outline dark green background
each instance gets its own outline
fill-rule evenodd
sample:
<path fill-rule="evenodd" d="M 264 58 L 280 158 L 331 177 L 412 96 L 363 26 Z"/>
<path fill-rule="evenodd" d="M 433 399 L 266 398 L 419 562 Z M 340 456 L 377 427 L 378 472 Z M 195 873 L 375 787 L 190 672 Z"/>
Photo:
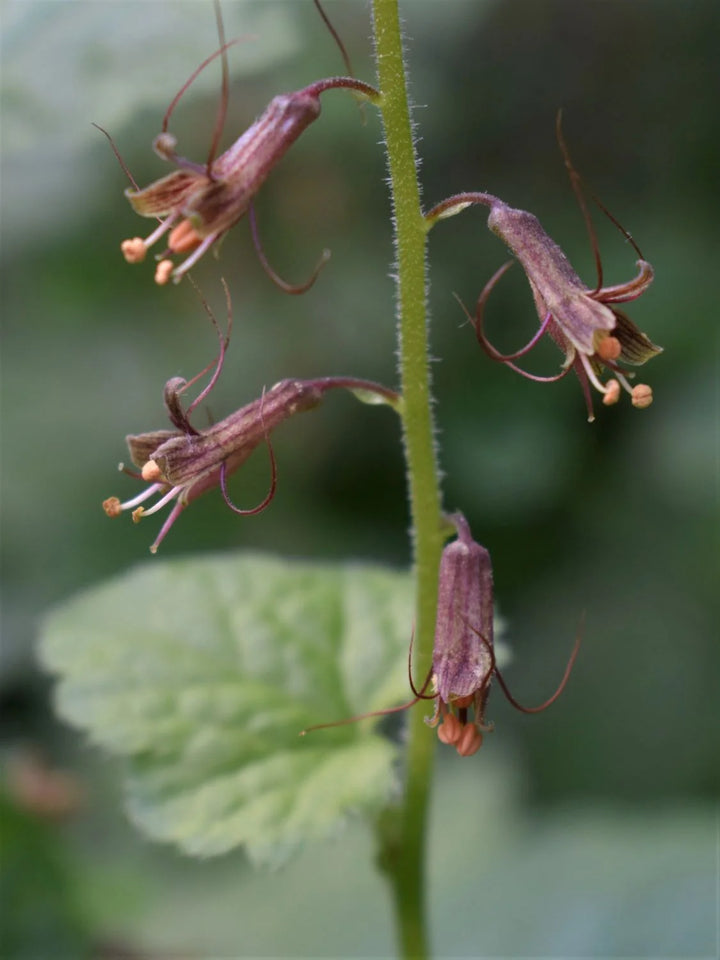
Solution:
<path fill-rule="evenodd" d="M 718 8 L 714 2 L 642 0 L 486 2 L 413 0 L 403 3 L 424 197 L 428 206 L 461 189 L 485 189 L 535 214 L 592 286 L 591 249 L 553 137 L 556 110 L 565 108 L 565 134 L 577 166 L 591 188 L 634 236 L 657 273 L 655 284 L 627 313 L 666 351 L 641 374 L 654 387 L 655 405 L 643 412 L 624 401 L 587 425 L 580 388 L 570 378 L 550 387 L 527 382 L 482 355 L 452 294 L 470 304 L 507 255 L 479 209 L 437 226 L 430 243 L 433 370 L 445 505 L 463 511 L 494 559 L 497 597 L 515 659 L 507 674 L 520 700 L 542 701 L 559 678 L 582 612 L 586 610 L 585 640 L 574 674 L 562 701 L 541 717 L 518 716 L 495 694 L 488 709 L 498 728 L 481 755 L 467 762 L 443 753 L 437 775 L 467 796 L 437 847 L 464 851 L 463 834 L 473 824 L 471 861 L 483 863 L 486 832 L 516 837 L 537 821 L 559 837 L 540 857 L 542 886 L 564 842 L 572 850 L 579 817 L 611 818 L 608 835 L 620 838 L 654 816 L 701 824 L 718 793 L 717 644 L 718 456 L 717 332 Z M 189 286 L 154 288 L 151 265 L 125 266 L 118 252 L 119 240 L 146 230 L 121 195 L 126 182 L 102 136 L 87 137 L 89 121 L 103 123 L 102 100 L 78 124 L 67 89 L 68 117 L 31 115 L 36 138 L 24 152 L 11 142 L 2 182 L 4 208 L 31 182 L 25 217 L 3 217 L 3 723 L 4 751 L 32 742 L 89 779 L 95 804 L 68 839 L 67 857 L 99 873 L 120 849 L 129 880 L 147 857 L 181 887 L 200 867 L 131 847 L 117 819 L 119 792 L 105 784 L 106 766 L 51 720 L 49 683 L 33 667 L 33 643 L 43 611 L 78 590 L 142 560 L 160 524 L 107 520 L 99 504 L 108 495 L 132 496 L 134 482 L 115 473 L 127 433 L 163 427 L 162 388 L 169 376 L 191 376 L 212 357 L 216 341 Z M 282 378 L 347 374 L 396 383 L 391 233 L 380 125 L 371 108 L 364 127 L 350 97 L 333 91 L 323 97 L 323 113 L 268 180 L 256 210 L 268 254 L 280 273 L 301 280 L 326 245 L 334 254 L 316 286 L 302 298 L 285 297 L 263 275 L 242 222 L 224 242 L 219 266 L 209 257 L 194 274 L 220 317 L 224 310 L 219 271 L 233 290 L 235 330 L 223 377 L 209 404 L 217 419 Z M 403 464 L 393 415 L 340 396 L 278 431 L 279 490 L 272 508 L 259 518 L 238 519 L 212 493 L 186 512 L 161 548 L 161 556 L 250 547 L 297 556 L 370 558 L 404 566 L 409 560 Z M 274 94 L 340 71 L 338 56 L 309 2 L 273 3 L 297 46 L 294 52 L 233 82 L 225 143 L 247 126 Z M 576 939 L 553 941 L 538 919 L 523 941 L 509 921 L 506 934 L 474 931 L 474 905 L 457 924 L 440 896 L 438 927 L 455 939 L 438 944 L 439 954 L 606 954 L 611 948 L 579 907 L 557 902 L 538 915 L 574 920 Z M 211 5 L 192 5 L 201 51 L 147 73 L 159 104 L 127 108 L 128 121 L 111 132 L 141 185 L 167 171 L 149 147 L 167 101 L 215 41 Z M 343 941 L 344 919 L 331 917 L 326 941 L 310 921 L 323 904 L 321 881 L 317 899 L 302 913 L 311 935 L 288 913 L 288 938 L 222 948 L 240 956 L 277 952 L 375 953 L 389 950 L 389 940 Z M 537 324 L 527 286 L 517 266 L 489 300 L 487 323 L 498 346 L 511 350 L 525 340 Z M 712 932 L 701 915 L 676 942 L 664 937 L 665 901 L 651 899 L 632 920 L 641 933 L 620 943 L 638 953 L 711 952 Z M 216 96 L 184 100 L 172 121 L 181 152 L 201 161 L 209 139 Z M 361 77 L 372 81 L 369 13 L 363 2 L 328 3 Z M 607 281 L 621 283 L 634 273 L 634 252 L 599 212 L 596 218 Z M 87 35 L 87 84 L 117 76 L 116 96 L 123 96 L 122 58 L 101 55 L 109 37 Z M 476 789 L 510 790 L 517 829 L 495 827 L 478 807 Z M 262 453 L 232 481 L 235 498 L 249 506 L 264 495 L 267 467 Z M 142 941 L 143 924 L 109 892 L 105 904 L 87 913 Z M 3 111 L 25 109 L 17 75 L 17 59 L 4 69 Z M 511 871 L 512 848 L 501 843 L 476 898 Z M 142 916 L 173 916 L 173 891 L 161 880 Z M 18 3 L 40 21 L 83 4 Z M 680 903 L 711 903 L 713 890 L 698 862 L 697 887 Z M 538 372 L 555 372 L 560 356 L 548 346 L 527 362 Z M 537 887 L 529 882 L 512 909 L 532 916 Z M 33 72 L 32 18 L 21 36 L 27 69 Z M 228 33 L 242 32 L 242 9 L 227 3 Z M 142 31 L 141 5 L 111 3 L 120 10 Z M 176 948 L 171 919 L 149 939 Z M 353 847 L 329 846 L 318 873 Z M 108 831 L 107 847 L 87 842 L 95 830 Z M 231 68 L 244 60 L 243 44 L 231 52 Z M 242 869 L 225 864 L 222 885 Z M 76 123 L 79 150 L 66 151 Z M 293 899 L 292 870 L 281 881 Z M 467 864 L 456 864 L 458 891 Z"/>

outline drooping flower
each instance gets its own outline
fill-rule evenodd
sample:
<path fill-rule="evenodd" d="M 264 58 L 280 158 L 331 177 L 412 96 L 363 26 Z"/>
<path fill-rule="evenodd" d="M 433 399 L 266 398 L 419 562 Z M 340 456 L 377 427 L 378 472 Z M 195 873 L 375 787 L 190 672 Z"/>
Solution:
<path fill-rule="evenodd" d="M 652 389 L 645 384 L 631 385 L 628 378 L 635 375 L 623 370 L 620 364 L 640 365 L 662 351 L 615 305 L 636 299 L 648 289 L 654 277 L 652 266 L 642 258 L 637 261 L 638 275 L 624 284 L 589 288 L 579 277 L 558 245 L 549 237 L 533 214 L 509 206 L 494 196 L 484 193 L 463 193 L 450 198 L 433 208 L 426 217 L 429 223 L 455 214 L 473 204 L 490 206 L 488 225 L 508 246 L 524 269 L 532 291 L 541 326 L 529 343 L 514 353 L 502 354 L 488 341 L 484 331 L 484 308 L 490 292 L 512 263 L 507 263 L 496 272 L 480 294 L 474 316 L 468 315 L 474 327 L 478 341 L 488 355 L 528 378 L 540 382 L 553 382 L 563 378 L 571 369 L 578 375 L 585 396 L 589 421 L 594 419 L 591 386 L 600 392 L 606 405 L 618 402 L 621 386 L 630 394 L 634 407 L 645 408 L 652 402 Z M 525 355 L 546 332 L 565 354 L 561 373 L 545 377 L 530 374 L 513 362 Z M 600 379 L 604 369 L 610 372 L 610 379 L 604 382 Z"/>
<path fill-rule="evenodd" d="M 175 164 L 177 170 L 142 189 L 129 189 L 125 192 L 134 210 L 142 216 L 162 218 L 158 227 L 145 238 L 137 237 L 123 241 L 121 248 L 125 259 L 132 264 L 143 261 L 148 249 L 167 234 L 167 248 L 159 258 L 155 281 L 162 285 L 172 278 L 177 281 L 247 213 L 252 213 L 251 202 L 272 170 L 299 136 L 321 114 L 320 94 L 329 89 L 348 88 L 371 100 L 377 100 L 379 93 L 370 85 L 351 77 L 334 77 L 318 81 L 300 90 L 274 97 L 264 112 L 227 151 L 203 164 L 191 162 L 175 153 L 176 138 L 165 130 L 155 139 L 153 146 L 159 156 Z M 186 259 L 177 267 L 171 257 L 188 253 Z M 310 283 L 295 288 L 287 285 L 289 292 L 302 292 Z"/>
<path fill-rule="evenodd" d="M 476 752 L 482 744 L 482 732 L 493 728 L 485 722 L 485 708 L 495 667 L 494 652 L 494 616 L 492 567 L 489 552 L 472 538 L 469 526 L 463 515 L 458 512 L 450 518 L 457 530 L 457 539 L 444 547 L 440 563 L 438 603 L 433 654 L 433 682 L 437 697 L 436 710 L 431 724 L 439 723 L 438 736 L 442 742 L 455 745 L 461 755 L 468 756 Z M 468 722 L 468 711 L 473 707 L 475 722 Z"/>
<path fill-rule="evenodd" d="M 289 380 L 279 383 L 261 397 L 203 431 L 195 431 L 186 420 L 182 430 L 163 430 L 128 436 L 126 440 L 132 461 L 140 470 L 140 478 L 148 484 L 140 494 L 124 502 L 115 497 L 104 500 L 103 507 L 108 516 L 114 517 L 131 510 L 134 522 L 158 512 L 172 502 L 172 508 L 150 550 L 154 553 L 179 515 L 191 502 L 210 489 L 219 487 L 229 505 L 238 512 L 247 514 L 259 512 L 268 505 L 274 494 L 276 475 L 274 459 L 269 441 L 270 432 L 283 421 L 298 412 L 311 409 L 320 402 L 321 396 L 311 383 Z M 245 511 L 239 510 L 229 500 L 226 485 L 227 477 L 239 468 L 263 441 L 268 442 L 272 465 L 272 484 L 268 496 L 258 507 Z M 173 408 L 179 410 L 179 392 L 186 381 L 179 379 L 168 381 L 165 393 L 167 406 L 174 423 Z M 146 506 L 154 497 L 156 502 Z"/>
<path fill-rule="evenodd" d="M 512 696 L 496 664 L 494 642 L 494 615 L 492 566 L 489 552 L 473 539 L 468 523 L 460 512 L 448 517 L 457 530 L 457 539 L 444 548 L 440 562 L 438 603 L 433 655 L 433 683 L 437 700 L 434 715 L 428 722 L 437 728 L 440 741 L 454 746 L 461 756 L 470 756 L 479 750 L 483 740 L 483 733 L 493 730 L 493 724 L 486 721 L 485 713 L 492 678 L 496 678 L 509 702 L 524 713 L 538 713 L 551 705 L 564 689 L 579 647 L 579 637 L 569 660 L 562 680 L 554 694 L 538 707 L 524 707 Z M 413 690 L 419 697 L 424 693 Z"/>
<path fill-rule="evenodd" d="M 362 399 L 372 397 L 372 401 L 397 406 L 399 398 L 393 391 L 373 382 L 353 378 L 331 377 L 312 380 L 282 380 L 255 400 L 205 430 L 199 431 L 192 426 L 179 400 L 187 381 L 174 377 L 165 386 L 165 405 L 175 430 L 160 430 L 126 437 L 131 459 L 141 473 L 133 475 L 148 484 L 140 494 L 124 502 L 114 496 L 104 501 L 103 508 L 108 516 L 114 517 L 131 510 L 134 522 L 155 514 L 171 503 L 172 508 L 150 550 L 154 553 L 182 511 L 193 501 L 208 490 L 219 487 L 226 503 L 234 512 L 245 516 L 260 513 L 273 500 L 276 484 L 276 464 L 270 440 L 270 433 L 284 421 L 299 413 L 311 410 L 319 404 L 328 390 L 336 388 L 348 389 Z M 259 506 L 241 510 L 231 502 L 227 489 L 227 478 L 240 467 L 263 441 L 267 443 L 271 461 L 272 477 L 269 493 Z"/>
<path fill-rule="evenodd" d="M 417 690 L 412 678 L 412 641 L 408 661 L 408 676 L 414 698 L 399 706 L 377 710 L 336 721 L 315 724 L 300 732 L 301 736 L 317 731 L 402 712 L 414 706 L 421 700 L 436 700 L 435 713 L 425 722 L 437 729 L 439 741 L 454 746 L 460 756 L 471 756 L 481 748 L 484 733 L 494 730 L 493 724 L 486 721 L 485 712 L 493 676 L 497 680 L 506 698 L 516 709 L 529 714 L 543 712 L 560 696 L 568 680 L 580 646 L 581 634 L 577 638 L 562 679 L 554 693 L 543 703 L 535 707 L 526 707 L 515 699 L 496 663 L 494 640 L 494 619 L 492 567 L 489 552 L 473 540 L 468 523 L 460 512 L 446 518 L 457 530 L 457 539 L 444 547 L 440 562 L 438 603 L 432 662 L 432 666 L 422 686 Z M 434 693 L 426 692 L 432 683 Z"/>

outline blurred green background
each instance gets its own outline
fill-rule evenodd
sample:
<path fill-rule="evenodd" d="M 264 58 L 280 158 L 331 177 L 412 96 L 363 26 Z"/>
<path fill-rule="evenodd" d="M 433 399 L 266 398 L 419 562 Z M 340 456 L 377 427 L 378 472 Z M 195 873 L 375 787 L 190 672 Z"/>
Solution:
<path fill-rule="evenodd" d="M 437 226 L 430 240 L 432 333 L 437 418 L 446 507 L 462 510 L 494 558 L 497 596 L 515 659 L 507 674 L 520 700 L 542 701 L 560 676 L 582 611 L 586 611 L 585 645 L 561 702 L 539 718 L 516 715 L 496 692 L 489 711 L 498 728 L 477 758 L 439 755 L 430 873 L 436 949 L 439 956 L 716 956 L 719 734 L 717 719 L 718 428 L 716 268 L 719 128 L 716 54 L 720 15 L 714 0 L 406 0 L 403 7 L 426 205 L 462 189 L 485 189 L 535 214 L 592 285 L 592 255 L 554 138 L 554 115 L 562 105 L 569 148 L 587 183 L 632 234 L 656 269 L 656 283 L 627 312 L 666 351 L 642 372 L 656 398 L 647 412 L 623 402 L 587 425 L 580 388 L 570 378 L 550 387 L 524 381 L 479 352 L 452 292 L 470 304 L 507 255 L 478 210 Z M 93 120 L 107 128 L 141 186 L 168 170 L 149 148 L 171 96 L 218 41 L 210 3 L 38 2 L 2 3 L 2 443 L 2 755 L 5 777 L 3 880 L 14 893 L 3 927 L 3 957 L 53 957 L 114 956 L 111 940 L 133 945 L 139 956 L 379 956 L 392 954 L 391 919 L 361 826 L 304 854 L 278 876 L 251 874 L 240 855 L 201 865 L 145 843 L 123 823 L 116 768 L 52 719 L 51 685 L 33 664 L 33 646 L 42 613 L 74 592 L 142 561 L 160 523 L 109 522 L 99 507 L 105 496 L 132 496 L 135 483 L 115 473 L 127 433 L 165 427 L 161 388 L 170 376 L 192 376 L 214 355 L 215 338 L 189 285 L 157 289 L 150 264 L 128 267 L 118 253 L 121 239 L 148 231 L 121 195 L 127 181 Z M 348 374 L 395 383 L 392 247 L 380 126 L 371 109 L 365 126 L 347 94 L 329 92 L 322 113 L 272 175 L 256 202 L 259 224 L 271 262 L 289 280 L 303 279 L 324 246 L 334 255 L 314 288 L 300 299 L 282 295 L 260 270 L 244 223 L 225 240 L 219 263 L 233 293 L 235 331 L 222 379 L 209 404 L 217 419 L 282 378 Z M 409 562 L 403 463 L 393 416 L 339 396 L 277 433 L 279 495 L 262 517 L 239 520 L 211 493 L 186 512 L 161 548 L 162 557 L 251 547 L 294 556 Z M 224 2 L 227 36 L 251 35 L 230 53 L 232 85 L 225 144 L 251 123 L 274 94 L 341 71 L 339 56 L 309 0 Z M 83 781 L 87 802 L 70 823 L 51 828 L 17 805 L 11 762 L 32 746 Z M 487 326 L 498 347 L 512 349 L 537 325 L 526 282 L 516 268 L 488 303 Z M 217 103 L 218 70 L 210 68 L 179 107 L 171 125 L 184 155 L 203 160 Z M 362 79 L 373 80 L 368 5 L 338 0 L 326 4 Z M 621 283 L 634 273 L 634 254 L 621 235 L 598 214 L 596 219 L 608 282 Z M 235 498 L 250 506 L 265 493 L 268 466 L 262 452 L 232 482 Z M 216 263 L 209 257 L 194 274 L 220 318 L 225 310 Z M 531 358 L 538 372 L 554 372 L 560 356 L 549 347 Z"/>

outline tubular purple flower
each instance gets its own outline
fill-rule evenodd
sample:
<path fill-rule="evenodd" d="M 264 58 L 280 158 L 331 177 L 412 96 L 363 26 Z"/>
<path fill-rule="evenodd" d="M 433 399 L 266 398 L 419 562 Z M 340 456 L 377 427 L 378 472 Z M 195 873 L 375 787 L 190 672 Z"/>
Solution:
<path fill-rule="evenodd" d="M 438 604 L 433 655 L 433 682 L 438 697 L 432 725 L 443 719 L 437 731 L 441 741 L 455 745 L 461 755 L 470 755 L 478 750 L 482 743 L 482 732 L 493 728 L 485 723 L 485 707 L 495 666 L 493 623 L 494 612 L 492 567 L 489 552 L 472 538 L 469 526 L 463 515 L 458 512 L 449 518 L 457 530 L 457 539 L 444 548 L 440 562 Z M 468 710 L 471 706 L 474 711 L 475 723 L 468 723 Z"/>
<path fill-rule="evenodd" d="M 497 271 L 480 294 L 474 317 L 466 312 L 474 327 L 478 341 L 488 355 L 528 378 L 540 382 L 555 382 L 573 369 L 582 385 L 590 421 L 594 419 L 590 385 L 600 392 L 606 405 L 618 402 L 621 386 L 631 395 L 634 407 L 645 408 L 652 402 L 652 389 L 645 384 L 631 385 L 628 378 L 634 375 L 623 371 L 619 364 L 641 365 L 662 351 L 614 304 L 635 300 L 647 290 L 654 277 L 652 266 L 642 258 L 637 261 L 638 272 L 635 278 L 623 284 L 610 286 L 587 287 L 576 273 L 561 249 L 547 234 L 533 214 L 509 206 L 494 196 L 484 193 L 464 193 L 452 197 L 433 208 L 425 217 L 429 223 L 451 216 L 474 204 L 483 204 L 489 207 L 488 227 L 506 243 L 522 266 L 529 282 L 540 322 L 540 328 L 526 346 L 511 354 L 502 354 L 489 342 L 484 332 L 484 308 L 490 292 L 511 265 L 512 260 Z M 513 363 L 531 349 L 546 332 L 565 354 L 561 373 L 544 377 L 529 373 Z M 612 376 L 606 383 L 600 380 L 604 367 Z"/>
<path fill-rule="evenodd" d="M 559 686 L 545 702 L 535 707 L 522 706 L 512 695 L 496 663 L 494 643 L 493 575 L 489 552 L 474 540 L 466 519 L 458 512 L 446 518 L 456 529 L 457 539 L 444 547 L 439 568 L 439 589 L 432 666 L 419 690 L 412 679 L 412 640 L 408 657 L 408 676 L 414 699 L 398 706 L 374 711 L 335 721 L 315 724 L 300 732 L 301 737 L 311 732 L 346 725 L 365 719 L 390 715 L 407 710 L 422 700 L 436 700 L 434 715 L 426 720 L 429 726 L 436 727 L 439 740 L 455 747 L 460 756 L 471 756 L 481 748 L 484 733 L 493 730 L 493 723 L 486 723 L 485 712 L 492 677 L 496 678 L 506 698 L 516 709 L 529 714 L 542 712 L 559 697 L 568 681 L 582 639 L 579 633 Z M 434 693 L 425 693 L 432 682 Z"/>
<path fill-rule="evenodd" d="M 281 381 L 257 399 L 205 430 L 199 432 L 191 425 L 179 398 L 187 382 L 181 378 L 173 378 L 165 386 L 165 402 L 171 422 L 178 429 L 155 431 L 126 437 L 131 459 L 141 473 L 133 475 L 149 484 L 140 494 L 124 502 L 114 496 L 104 501 L 103 508 L 108 516 L 115 517 L 129 510 L 135 523 L 173 503 L 171 511 L 150 549 L 154 554 L 180 513 L 193 501 L 208 490 L 219 487 L 226 503 L 236 513 L 247 516 L 262 512 L 274 497 L 277 471 L 269 435 L 275 428 L 298 413 L 308 411 L 318 406 L 327 391 L 334 388 L 348 389 L 362 399 L 372 397 L 371 402 L 382 403 L 397 407 L 400 398 L 393 391 L 369 381 L 338 377 L 303 381 L 290 379 Z M 262 442 L 267 442 L 271 460 L 272 478 L 268 495 L 257 507 L 243 510 L 232 504 L 227 491 L 226 479 L 242 465 Z M 144 505 L 157 497 L 150 507 Z"/>
<path fill-rule="evenodd" d="M 550 706 L 559 696 L 566 685 L 580 645 L 579 633 L 560 684 L 550 698 L 537 707 L 524 707 L 512 695 L 496 663 L 494 644 L 494 616 L 492 564 L 489 552 L 474 540 L 467 522 L 461 512 L 448 517 L 457 530 L 457 539 L 444 548 L 440 563 L 438 604 L 432 666 L 436 703 L 434 715 L 426 721 L 432 726 L 438 726 L 438 739 L 453 746 L 461 756 L 470 756 L 481 748 L 484 733 L 493 730 L 493 724 L 486 722 L 485 714 L 491 681 L 495 677 L 508 701 L 521 712 L 538 713 Z M 427 699 L 423 692 L 412 688 L 417 698 Z"/>
<path fill-rule="evenodd" d="M 272 430 L 294 414 L 311 409 L 319 404 L 323 394 L 311 381 L 284 380 L 277 384 L 259 398 L 204 431 L 196 432 L 186 420 L 181 431 L 155 431 L 138 435 L 129 435 L 126 439 L 132 461 L 140 470 L 140 478 L 149 484 L 139 495 L 122 503 L 116 496 L 104 501 L 103 507 L 108 516 L 116 516 L 131 509 L 134 522 L 158 512 L 172 502 L 172 509 L 150 549 L 154 554 L 179 515 L 191 502 L 210 489 L 220 487 L 227 501 L 226 478 L 241 466 L 262 442 L 267 442 L 271 453 L 273 477 L 270 493 L 260 506 L 250 510 L 236 512 L 248 514 L 259 512 L 268 505 L 274 494 L 275 468 L 269 437 Z M 167 406 L 172 420 L 178 426 L 179 393 L 186 381 L 178 378 L 167 383 L 165 393 Z M 148 507 L 144 505 L 156 497 L 155 503 Z"/>
<path fill-rule="evenodd" d="M 302 133 L 321 114 L 320 94 L 328 89 L 347 88 L 370 100 L 377 100 L 380 94 L 371 86 L 351 77 L 335 77 L 318 81 L 300 90 L 274 97 L 264 112 L 227 151 L 204 165 L 187 160 L 175 152 L 176 138 L 164 130 L 155 140 L 153 146 L 159 156 L 175 164 L 177 170 L 143 189 L 127 189 L 125 193 L 135 211 L 141 216 L 163 218 L 159 226 L 144 239 L 137 237 L 122 242 L 121 247 L 125 259 L 132 264 L 144 260 L 147 250 L 162 237 L 169 233 L 167 250 L 160 256 L 155 280 L 162 285 L 172 278 L 177 281 L 237 222 L 250 210 L 252 201 L 272 170 Z M 182 264 L 176 267 L 169 256 L 189 253 Z M 300 288 L 291 288 L 290 292 L 300 292 Z"/>

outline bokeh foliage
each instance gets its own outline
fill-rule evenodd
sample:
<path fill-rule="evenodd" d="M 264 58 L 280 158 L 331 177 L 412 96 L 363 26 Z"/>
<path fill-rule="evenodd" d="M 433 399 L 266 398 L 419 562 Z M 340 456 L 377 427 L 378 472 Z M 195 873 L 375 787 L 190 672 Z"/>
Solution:
<path fill-rule="evenodd" d="M 438 226 L 431 237 L 433 346 L 446 505 L 464 510 L 476 535 L 492 550 L 499 598 L 515 657 L 510 679 L 522 700 L 541 699 L 554 685 L 582 610 L 587 610 L 586 640 L 563 701 L 541 718 L 517 717 L 498 700 L 491 711 L 499 730 L 470 768 L 443 756 L 439 778 L 467 791 L 455 817 L 440 817 L 438 851 L 466 852 L 468 835 L 482 858 L 485 815 L 473 794 L 475 781 L 506 779 L 511 757 L 524 806 L 497 817 L 491 870 L 472 868 L 476 884 L 515 892 L 533 854 L 543 863 L 564 845 L 578 854 L 577 885 L 520 933 L 491 910 L 495 933 L 481 940 L 473 920 L 449 924 L 457 900 L 438 898 L 440 952 L 507 951 L 611 952 L 601 933 L 619 917 L 611 897 L 598 925 L 582 911 L 599 897 L 590 863 L 610 837 L 641 829 L 647 840 L 627 856 L 645 870 L 637 888 L 648 891 L 616 952 L 661 952 L 669 899 L 652 893 L 659 837 L 670 845 L 667 863 L 689 920 L 669 949 L 704 952 L 706 871 L 696 834 L 713 835 L 703 808 L 718 797 L 717 672 L 716 326 L 715 267 L 718 130 L 714 62 L 720 15 L 713 0 L 581 3 L 564 0 L 405 2 L 425 199 L 430 204 L 461 188 L 485 189 L 535 213 L 584 276 L 593 277 L 589 246 L 552 136 L 555 111 L 564 107 L 566 136 L 579 171 L 638 242 L 656 270 L 657 282 L 629 313 L 667 351 L 646 369 L 656 404 L 641 413 L 622 403 L 586 425 L 581 395 L 570 379 L 548 388 L 522 381 L 479 354 L 451 292 L 470 303 L 506 254 L 477 210 Z M 143 229 L 123 200 L 124 177 L 91 120 L 108 126 L 140 184 L 164 171 L 148 147 L 172 93 L 216 42 L 210 6 L 155 3 L 151 29 L 139 30 L 137 4 L 23 2 L 3 6 L 8 52 L 3 58 L 3 623 L 5 743 L 32 739 L 76 767 L 89 761 L 49 719 L 47 684 L 31 664 L 37 621 L 50 605 L 139 561 L 152 538 L 152 526 L 108 521 L 98 506 L 105 495 L 130 493 L 131 482 L 115 474 L 125 434 L 164 426 L 161 387 L 171 375 L 192 375 L 211 358 L 215 341 L 188 288 L 156 290 L 147 268 L 128 267 L 119 259 L 118 241 Z M 390 229 L 378 124 L 370 110 L 365 128 L 348 97 L 327 96 L 321 117 L 272 176 L 258 202 L 258 218 L 272 262 L 293 279 L 304 276 L 325 245 L 334 256 L 314 290 L 297 301 L 280 295 L 260 272 L 242 225 L 223 246 L 220 265 L 233 290 L 236 332 L 211 413 L 221 417 L 283 377 L 345 373 L 394 382 Z M 402 462 L 392 419 L 341 397 L 278 434 L 279 495 L 261 519 L 238 520 L 212 495 L 192 506 L 163 546 L 163 557 L 242 547 L 326 560 L 347 556 L 406 565 L 409 556 Z M 235 48 L 228 136 L 250 123 L 274 93 L 338 71 L 337 54 L 307 3 L 226 4 L 229 34 L 255 29 L 264 42 Z M 512 271 L 488 304 L 488 327 L 500 347 L 516 347 L 534 327 L 534 311 L 520 271 Z M 185 155 L 203 157 L 216 96 L 210 79 L 179 109 L 173 125 Z M 329 5 L 362 77 L 371 79 L 366 5 L 340 1 Z M 607 278 L 619 283 L 633 271 L 633 255 L 616 230 L 597 218 Z M 232 485 L 247 503 L 263 497 L 266 465 L 261 455 Z M 207 263 L 196 275 L 220 315 L 223 309 L 215 263 Z M 342 857 L 339 845 L 311 854 L 322 891 L 323 864 Z M 95 817 L 112 819 L 116 793 L 99 789 Z M 519 895 L 524 915 L 533 918 L 540 893 L 528 882 Z M 618 810 L 599 829 L 586 807 Z M 155 903 L 184 902 L 165 882 Z M 557 354 L 538 354 L 538 371 L 555 369 Z M 628 869 L 619 854 L 609 857 L 614 878 Z M 356 897 L 376 897 L 369 878 Z M 522 851 L 507 838 L 521 832 Z"/>

